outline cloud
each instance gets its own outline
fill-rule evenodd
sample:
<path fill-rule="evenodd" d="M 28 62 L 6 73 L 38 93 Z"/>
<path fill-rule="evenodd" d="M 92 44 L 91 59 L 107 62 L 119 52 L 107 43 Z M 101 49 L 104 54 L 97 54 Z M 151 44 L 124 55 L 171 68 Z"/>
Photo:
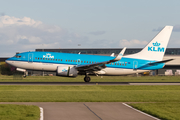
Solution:
<path fill-rule="evenodd" d="M 12 17 L 5 15 L 3 16 L 1 16 L 0 19 L 0 26 L 1 28 L 14 25 L 16 26 L 25 25 L 33 27 L 37 27 L 39 25 L 43 23 L 40 21 L 36 21 L 32 19 L 27 17 L 19 18 Z"/>
<path fill-rule="evenodd" d="M 124 39 L 119 41 L 119 46 L 124 47 L 134 47 L 132 48 L 137 47 L 143 47 L 147 44 L 149 43 L 147 41 L 133 40 L 127 41 L 129 40 Z"/>
<path fill-rule="evenodd" d="M 94 31 L 96 32 L 91 32 L 88 34 L 97 35 L 101 35 L 106 33 L 106 31 Z"/>
<path fill-rule="evenodd" d="M 180 32 L 180 25 L 174 25 L 173 27 L 173 31 L 176 32 Z M 153 31 L 160 31 L 165 27 L 158 27 L 157 29 L 153 29 Z"/>
<path fill-rule="evenodd" d="M 0 56 L 3 57 L 3 56 L 10 57 L 9 55 L 13 56 L 16 52 L 34 51 L 35 49 L 40 48 L 64 48 L 68 47 L 69 48 L 73 48 L 78 47 L 78 43 L 83 45 L 88 39 L 87 37 L 83 37 L 76 33 L 69 32 L 67 29 L 62 29 L 61 27 L 54 25 L 47 25 L 40 21 L 34 20 L 28 17 L 18 18 L 5 15 L 0 17 Z"/>

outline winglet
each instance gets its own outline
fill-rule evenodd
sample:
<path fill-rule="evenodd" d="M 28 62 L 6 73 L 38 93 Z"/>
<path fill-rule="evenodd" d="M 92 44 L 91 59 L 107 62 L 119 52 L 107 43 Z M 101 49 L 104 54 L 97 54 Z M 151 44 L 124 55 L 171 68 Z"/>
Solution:
<path fill-rule="evenodd" d="M 126 48 L 125 46 L 122 50 L 114 60 L 119 61 L 121 59 L 125 52 Z"/>
<path fill-rule="evenodd" d="M 114 53 L 113 53 L 109 56 L 114 57 Z"/>

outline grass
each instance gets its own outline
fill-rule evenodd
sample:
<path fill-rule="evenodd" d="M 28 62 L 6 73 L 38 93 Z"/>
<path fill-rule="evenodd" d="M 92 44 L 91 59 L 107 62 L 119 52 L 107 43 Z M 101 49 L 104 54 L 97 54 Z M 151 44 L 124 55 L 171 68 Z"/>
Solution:
<path fill-rule="evenodd" d="M 180 102 L 180 87 L 178 86 L 97 86 L 45 86 L 31 86 L 11 85 L 9 85 L 4 86 L 0 86 L 0 102 Z"/>
<path fill-rule="evenodd" d="M 163 120 L 178 120 L 180 117 L 179 111 L 180 109 L 180 86 L 125 86 L 127 85 L 121 86 L 97 86 L 99 85 L 93 86 L 54 86 L 56 85 L 48 86 L 43 86 L 39 85 L 35 86 L 10 85 L 9 85 L 0 85 L 0 102 L 138 102 L 136 103 L 131 103 L 130 105 L 147 113 L 157 117 Z M 140 77 L 120 76 L 103 76 L 103 78 L 94 76 L 91 76 L 92 82 L 180 82 L 180 76 L 144 76 Z M 75 78 L 60 77 L 52 76 L 30 76 L 22 80 L 13 80 L 13 76 L 6 76 L 0 75 L 0 82 L 30 82 L 83 82 L 83 76 L 79 76 Z"/>
<path fill-rule="evenodd" d="M 40 117 L 40 112 L 39 107 L 35 106 L 19 105 L 14 105 L 6 104 L 2 104 L 4 105 L 0 105 L 0 120 L 38 120 Z"/>
<path fill-rule="evenodd" d="M 139 77 L 125 76 L 103 76 L 103 78 L 100 77 L 102 76 L 95 77 L 97 76 L 91 76 L 91 82 L 180 82 L 180 76 L 143 76 Z M 0 75 L 0 82 L 32 82 L 84 82 L 84 76 L 82 75 L 77 76 L 79 77 L 74 78 L 66 77 L 50 76 L 27 76 L 29 77 L 22 79 L 24 80 L 15 80 L 14 81 L 13 76 L 8 76 Z"/>
<path fill-rule="evenodd" d="M 179 102 L 177 103 L 145 103 L 131 104 L 129 104 L 135 108 L 147 113 L 152 115 L 163 120 L 179 120 L 180 118 L 180 111 L 179 113 L 180 108 L 180 104 Z"/>

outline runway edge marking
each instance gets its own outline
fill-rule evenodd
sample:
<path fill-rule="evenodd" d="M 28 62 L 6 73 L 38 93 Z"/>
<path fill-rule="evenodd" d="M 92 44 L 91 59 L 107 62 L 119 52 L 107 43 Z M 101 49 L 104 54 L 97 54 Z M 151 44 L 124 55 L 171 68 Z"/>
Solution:
<path fill-rule="evenodd" d="M 146 113 L 136 109 L 125 103 L 121 103 L 124 105 L 134 110 L 143 114 L 152 118 L 156 120 L 162 120 L 160 119 L 159 119 Z"/>
<path fill-rule="evenodd" d="M 43 108 L 41 107 L 39 107 L 40 111 L 40 120 L 44 120 L 43 113 Z"/>

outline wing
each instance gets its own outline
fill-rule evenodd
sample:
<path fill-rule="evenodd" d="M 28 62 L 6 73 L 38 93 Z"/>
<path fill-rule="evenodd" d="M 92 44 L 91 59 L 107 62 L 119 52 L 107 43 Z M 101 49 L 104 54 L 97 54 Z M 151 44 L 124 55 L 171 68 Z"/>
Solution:
<path fill-rule="evenodd" d="M 106 64 L 110 64 L 108 63 L 115 62 L 121 60 L 122 56 L 123 56 L 126 49 L 126 47 L 124 47 L 122 51 L 119 53 L 117 57 L 111 60 L 107 61 L 100 62 L 89 64 L 76 66 L 76 69 L 79 71 L 98 71 L 106 67 L 105 63 Z"/>

